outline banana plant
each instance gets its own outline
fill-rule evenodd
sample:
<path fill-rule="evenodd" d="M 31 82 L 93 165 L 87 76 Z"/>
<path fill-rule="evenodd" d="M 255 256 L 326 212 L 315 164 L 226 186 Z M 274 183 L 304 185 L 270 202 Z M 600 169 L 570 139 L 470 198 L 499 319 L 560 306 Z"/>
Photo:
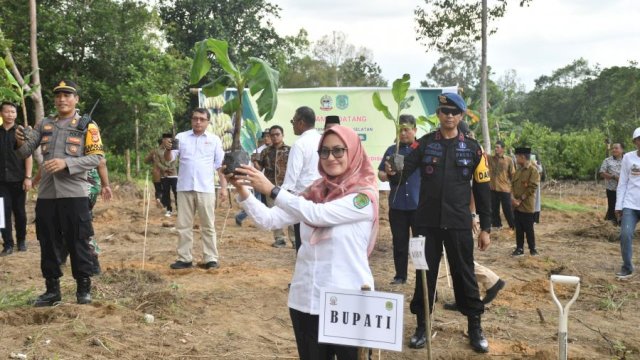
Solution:
<path fill-rule="evenodd" d="M 167 115 L 168 122 L 172 129 L 173 135 L 175 138 L 176 130 L 173 114 L 176 108 L 175 102 L 171 96 L 167 94 L 155 94 L 151 96 L 152 101 L 148 103 L 150 106 L 158 108 Z"/>
<path fill-rule="evenodd" d="M 214 61 L 225 73 L 202 87 L 203 93 L 209 97 L 221 95 L 229 88 L 235 88 L 236 92 L 233 98 L 229 99 L 222 108 L 223 112 L 229 114 L 234 122 L 234 131 L 231 152 L 225 155 L 226 172 L 231 173 L 242 163 L 248 163 L 249 157 L 247 153 L 242 150 L 240 141 L 242 125 L 242 113 L 245 88 L 248 88 L 251 95 L 259 94 L 256 100 L 259 116 L 264 118 L 264 122 L 273 119 L 277 105 L 277 91 L 279 84 L 279 73 L 271 67 L 269 63 L 259 58 L 253 57 L 248 57 L 245 69 L 239 69 L 229 58 L 229 47 L 227 41 L 215 39 L 206 39 L 195 44 L 195 56 L 190 75 L 190 81 L 192 85 L 197 84 L 211 69 Z"/>
<path fill-rule="evenodd" d="M 385 117 L 393 122 L 396 130 L 396 148 L 395 153 L 392 159 L 391 164 L 396 171 L 402 171 L 403 167 L 404 157 L 398 153 L 400 144 L 399 139 L 402 126 L 398 121 L 403 110 L 410 108 L 415 97 L 414 95 L 408 96 L 407 95 L 410 85 L 410 74 L 405 74 L 400 78 L 394 80 L 391 91 L 393 98 L 397 105 L 397 110 L 395 114 L 391 113 L 388 106 L 383 103 L 379 92 L 374 92 L 372 96 L 373 105 L 378 111 L 382 112 Z M 417 120 L 417 124 L 431 124 L 428 118 L 420 115 Z"/>
<path fill-rule="evenodd" d="M 11 88 L 4 87 L 0 88 L 0 96 L 20 102 L 23 114 L 24 126 L 27 127 L 28 125 L 27 113 L 25 99 L 26 97 L 31 96 L 38 87 L 34 86 L 27 90 L 26 89 L 29 85 L 33 72 L 28 74 L 24 78 L 24 85 L 20 85 L 20 84 L 7 67 L 6 61 L 2 58 L 0 58 L 0 66 L 8 83 L 10 84 Z"/>

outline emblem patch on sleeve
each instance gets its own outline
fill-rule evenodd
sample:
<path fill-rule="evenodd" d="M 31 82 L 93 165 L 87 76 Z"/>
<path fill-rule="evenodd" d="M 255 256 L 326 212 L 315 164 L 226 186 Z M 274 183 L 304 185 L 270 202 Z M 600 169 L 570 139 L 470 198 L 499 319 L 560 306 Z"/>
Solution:
<path fill-rule="evenodd" d="M 362 193 L 359 193 L 354 197 L 353 201 L 354 205 L 357 209 L 361 209 L 365 207 L 370 204 L 370 200 L 368 196 Z"/>

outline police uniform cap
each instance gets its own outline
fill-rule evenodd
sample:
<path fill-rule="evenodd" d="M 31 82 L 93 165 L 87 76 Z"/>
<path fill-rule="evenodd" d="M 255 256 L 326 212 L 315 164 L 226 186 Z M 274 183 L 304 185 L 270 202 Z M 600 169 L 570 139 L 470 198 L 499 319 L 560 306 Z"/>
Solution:
<path fill-rule="evenodd" d="M 62 92 L 65 93 L 77 94 L 79 89 L 78 85 L 74 82 L 70 80 L 64 79 L 60 81 L 59 81 L 55 87 L 54 86 L 53 92 L 54 94 Z"/>
<path fill-rule="evenodd" d="M 454 106 L 461 110 L 462 112 L 466 112 L 467 108 L 466 103 L 462 97 L 456 93 L 443 93 L 437 97 L 440 105 Z"/>
<path fill-rule="evenodd" d="M 325 124 L 336 124 L 340 125 L 340 120 L 339 116 L 333 115 L 327 115 L 325 119 Z"/>
<path fill-rule="evenodd" d="M 531 154 L 531 148 L 525 147 L 519 147 L 515 148 L 515 154 L 520 154 L 524 155 Z"/>

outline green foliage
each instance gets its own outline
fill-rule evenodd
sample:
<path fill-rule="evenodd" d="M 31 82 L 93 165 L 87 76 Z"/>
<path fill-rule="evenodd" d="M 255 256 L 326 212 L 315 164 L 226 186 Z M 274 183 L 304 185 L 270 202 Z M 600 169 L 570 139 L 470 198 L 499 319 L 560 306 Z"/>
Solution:
<path fill-rule="evenodd" d="M 544 209 L 549 209 L 558 211 L 563 212 L 574 212 L 581 213 L 592 212 L 593 210 L 589 208 L 579 204 L 572 203 L 568 203 L 564 202 L 554 199 L 543 198 L 540 206 Z"/>
<path fill-rule="evenodd" d="M 481 19 L 482 1 L 448 0 L 424 0 L 426 7 L 417 7 L 414 12 L 417 25 L 418 39 L 423 41 L 428 48 L 437 50 L 444 54 L 452 44 L 458 44 L 470 39 L 478 42 L 481 38 Z M 487 8 L 487 19 L 489 23 L 504 16 L 507 5 L 507 0 L 497 0 L 492 7 Z M 532 0 L 519 0 L 520 6 L 525 5 Z M 497 29 L 489 29 L 489 35 L 495 33 Z"/>
<path fill-rule="evenodd" d="M 262 58 L 272 64 L 278 64 L 283 57 L 279 55 L 291 53 L 292 46 L 289 40 L 277 34 L 273 25 L 273 20 L 279 17 L 280 8 L 264 0 L 222 1 L 200 0 L 160 0 L 159 5 L 159 15 L 162 20 L 162 30 L 166 33 L 168 42 L 180 53 L 186 56 L 192 56 L 195 43 L 203 39 L 210 38 L 223 39 L 236 46 L 229 53 L 229 58 L 241 67 L 248 65 L 245 61 L 252 57 Z M 212 77 L 221 75 L 220 71 L 213 70 Z"/>
<path fill-rule="evenodd" d="M 26 289 L 28 290 L 16 291 L 8 291 L 4 290 L 0 291 L 0 311 L 4 311 L 15 308 L 19 307 L 30 306 L 34 296 L 33 289 Z"/>
<path fill-rule="evenodd" d="M 279 73 L 271 67 L 269 63 L 259 58 L 249 57 L 245 69 L 240 71 L 231 60 L 228 54 L 229 48 L 226 41 L 215 39 L 206 39 L 195 44 L 195 57 L 191 70 L 190 83 L 197 84 L 212 68 L 208 54 L 213 53 L 215 61 L 226 74 L 203 86 L 202 90 L 208 96 L 217 96 L 223 93 L 227 87 L 233 86 L 236 90 L 235 96 L 226 102 L 222 109 L 226 114 L 235 115 L 234 124 L 234 133 L 232 150 L 240 149 L 240 141 L 243 97 L 245 87 L 249 88 L 251 95 L 260 94 L 256 100 L 259 116 L 264 116 L 264 120 L 268 121 L 273 118 L 277 105 L 277 91 L 279 84 Z"/>
<path fill-rule="evenodd" d="M 604 134 L 598 129 L 576 131 L 562 134 L 557 132 L 553 132 L 550 128 L 529 122 L 525 122 L 517 131 L 511 142 L 505 142 L 508 147 L 516 147 L 520 145 L 527 145 L 532 147 L 532 151 L 537 154 L 548 176 L 552 178 L 565 179 L 569 178 L 578 179 L 591 179 L 595 177 L 601 163 L 607 153 L 604 141 Z"/>

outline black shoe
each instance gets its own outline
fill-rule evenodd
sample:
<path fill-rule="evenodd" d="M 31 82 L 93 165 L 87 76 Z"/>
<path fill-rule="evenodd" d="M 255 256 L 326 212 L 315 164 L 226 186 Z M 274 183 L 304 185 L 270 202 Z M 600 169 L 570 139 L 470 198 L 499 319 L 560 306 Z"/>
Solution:
<path fill-rule="evenodd" d="M 90 294 L 91 288 L 91 278 L 80 278 L 76 280 L 77 284 L 77 289 L 76 296 L 78 304 L 88 304 L 92 302 L 91 293 Z"/>
<path fill-rule="evenodd" d="M 516 248 L 512 253 L 511 255 L 515 257 L 517 257 L 524 256 L 524 252 L 523 249 L 519 248 Z"/>
<path fill-rule="evenodd" d="M 59 279 L 55 278 L 49 278 L 45 280 L 46 288 L 46 292 L 41 295 L 35 300 L 34 305 L 36 307 L 53 306 L 57 302 L 61 302 L 61 295 L 60 290 Z"/>
<path fill-rule="evenodd" d="M 401 285 L 406 283 L 406 280 L 398 277 L 395 277 L 390 283 L 390 285 Z"/>
<path fill-rule="evenodd" d="M 235 221 L 236 225 L 241 227 L 242 225 L 242 221 L 238 216 L 237 214 L 235 217 Z"/>
<path fill-rule="evenodd" d="M 486 353 L 489 351 L 489 347 L 488 342 L 483 333 L 481 326 L 481 318 L 479 314 L 474 316 L 468 316 L 468 334 L 471 345 L 474 351 L 481 353 Z"/>
<path fill-rule="evenodd" d="M 0 257 L 2 257 L 10 255 L 13 253 L 13 247 L 5 247 L 0 253 Z"/>
<path fill-rule="evenodd" d="M 27 250 L 26 242 L 24 240 L 22 241 L 18 241 L 17 243 L 18 251 L 21 252 L 26 252 Z"/>
<path fill-rule="evenodd" d="M 177 261 L 169 266 L 172 269 L 184 269 L 191 268 L 192 266 L 192 262 L 189 262 Z"/>
<path fill-rule="evenodd" d="M 207 269 L 214 269 L 219 267 L 218 263 L 215 261 L 211 261 L 204 264 L 204 268 Z"/>
<path fill-rule="evenodd" d="M 491 288 L 487 289 L 485 296 L 482 300 L 484 304 L 488 304 L 492 302 L 495 298 L 499 292 L 499 291 L 503 289 L 506 284 L 506 282 L 501 279 L 499 279 Z"/>
<path fill-rule="evenodd" d="M 420 327 L 416 328 L 415 333 L 411 336 L 409 346 L 410 348 L 419 349 L 424 347 L 426 343 L 426 336 L 425 331 L 427 331 L 423 328 Z"/>
<path fill-rule="evenodd" d="M 539 254 L 536 249 L 532 249 L 531 251 L 530 249 L 530 255 L 533 256 L 539 256 Z"/>
<path fill-rule="evenodd" d="M 443 307 L 444 307 L 445 310 L 454 311 L 458 311 L 457 303 L 456 302 L 452 302 L 450 303 L 444 303 Z"/>
<path fill-rule="evenodd" d="M 101 268 L 99 260 L 97 255 L 93 257 L 92 262 L 92 274 L 95 275 L 100 275 L 101 273 Z"/>

